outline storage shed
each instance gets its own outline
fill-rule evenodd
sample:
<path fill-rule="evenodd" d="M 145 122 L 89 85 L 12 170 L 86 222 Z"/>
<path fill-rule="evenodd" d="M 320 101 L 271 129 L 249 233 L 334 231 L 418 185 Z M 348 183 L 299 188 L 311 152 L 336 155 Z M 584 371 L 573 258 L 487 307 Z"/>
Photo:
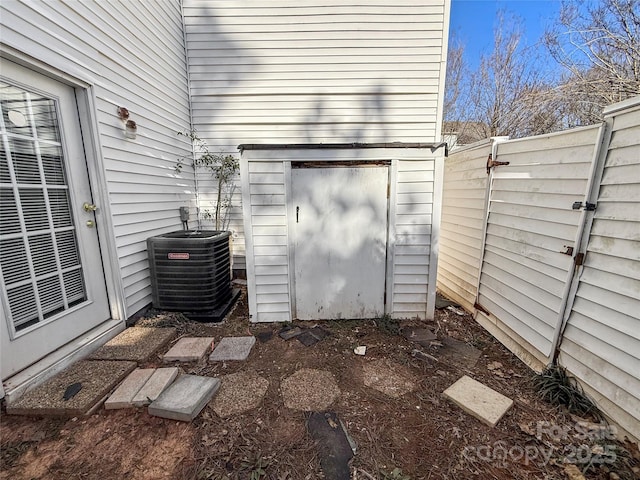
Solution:
<path fill-rule="evenodd" d="M 177 230 L 182 225 L 181 210 L 188 208 L 192 228 L 197 212 L 206 212 L 217 199 L 217 185 L 207 169 L 193 169 L 189 162 L 177 173 L 176 161 L 192 157 L 194 145 L 181 132 L 196 130 L 212 152 L 235 153 L 238 143 L 431 142 L 440 139 L 450 0 L 360 0 L 346 4 L 341 0 L 0 1 L 0 396 L 9 400 L 68 365 L 72 360 L 84 357 L 124 329 L 127 319 L 134 318 L 153 301 L 146 239 Z M 266 263 L 254 268 L 259 274 L 261 314 L 253 318 L 290 318 L 288 262 L 282 274 L 281 258 L 268 251 L 289 251 L 288 234 L 265 213 L 278 203 L 250 206 L 265 225 L 255 226 L 256 259 Z M 240 188 L 233 189 L 229 213 L 234 268 L 240 276 L 246 263 Z M 426 288 L 409 297 L 403 289 L 393 298 L 426 316 Z M 414 270 L 431 279 L 434 262 L 424 252 Z M 402 166 L 387 154 L 387 171 Z M 197 220 L 204 229 L 214 228 L 202 215 Z M 431 219 L 415 230 L 424 233 Z M 278 309 L 286 295 L 284 315 Z"/>
<path fill-rule="evenodd" d="M 319 319 L 348 319 L 373 318 L 388 314 L 396 318 L 432 318 L 434 314 L 438 236 L 445 144 L 425 143 L 370 143 L 364 144 L 241 145 L 241 171 L 250 314 L 252 322 L 266 322 Z"/>

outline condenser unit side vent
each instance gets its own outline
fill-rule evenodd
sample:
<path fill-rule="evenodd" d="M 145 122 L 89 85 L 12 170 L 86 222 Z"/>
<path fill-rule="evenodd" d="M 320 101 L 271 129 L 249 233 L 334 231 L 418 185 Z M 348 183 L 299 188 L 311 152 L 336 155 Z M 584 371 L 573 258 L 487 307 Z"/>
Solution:
<path fill-rule="evenodd" d="M 224 315 L 239 293 L 231 289 L 231 267 L 230 232 L 226 231 L 184 230 L 152 237 L 147 240 L 147 246 L 151 277 L 153 302 L 155 308 L 165 310 L 180 311 L 190 318 L 201 320 L 218 321 L 221 311 Z"/>

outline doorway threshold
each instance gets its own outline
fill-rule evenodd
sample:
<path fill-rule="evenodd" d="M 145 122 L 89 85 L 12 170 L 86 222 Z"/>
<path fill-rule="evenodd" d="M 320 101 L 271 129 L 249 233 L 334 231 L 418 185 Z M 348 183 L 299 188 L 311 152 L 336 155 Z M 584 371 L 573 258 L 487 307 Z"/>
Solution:
<path fill-rule="evenodd" d="M 58 373 L 73 363 L 87 356 L 119 333 L 125 329 L 125 321 L 110 319 L 51 353 L 32 365 L 17 373 L 2 382 L 2 390 L 4 390 L 4 398 L 8 404 L 16 400 L 22 395 Z"/>

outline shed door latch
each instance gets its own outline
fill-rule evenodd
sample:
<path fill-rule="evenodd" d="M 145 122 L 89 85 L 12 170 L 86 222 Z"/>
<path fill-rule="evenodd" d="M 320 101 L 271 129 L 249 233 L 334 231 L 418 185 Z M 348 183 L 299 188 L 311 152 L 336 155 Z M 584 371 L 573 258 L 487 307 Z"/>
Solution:
<path fill-rule="evenodd" d="M 595 211 L 596 209 L 596 205 L 595 203 L 585 202 L 584 204 L 581 202 L 574 202 L 572 205 L 572 209 L 575 210 L 579 210 L 583 208 L 584 208 L 585 211 Z"/>

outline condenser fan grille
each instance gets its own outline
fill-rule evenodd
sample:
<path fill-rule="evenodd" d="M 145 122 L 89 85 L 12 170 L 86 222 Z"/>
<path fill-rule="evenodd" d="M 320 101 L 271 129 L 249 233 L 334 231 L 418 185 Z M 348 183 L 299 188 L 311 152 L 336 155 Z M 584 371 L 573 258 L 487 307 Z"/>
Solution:
<path fill-rule="evenodd" d="M 186 314 L 199 312 L 203 314 L 218 309 L 227 303 L 232 298 L 231 279 L 231 263 L 229 243 L 230 232 L 185 230 L 149 238 L 147 242 L 153 293 L 153 307 L 161 309 L 182 311 Z"/>

